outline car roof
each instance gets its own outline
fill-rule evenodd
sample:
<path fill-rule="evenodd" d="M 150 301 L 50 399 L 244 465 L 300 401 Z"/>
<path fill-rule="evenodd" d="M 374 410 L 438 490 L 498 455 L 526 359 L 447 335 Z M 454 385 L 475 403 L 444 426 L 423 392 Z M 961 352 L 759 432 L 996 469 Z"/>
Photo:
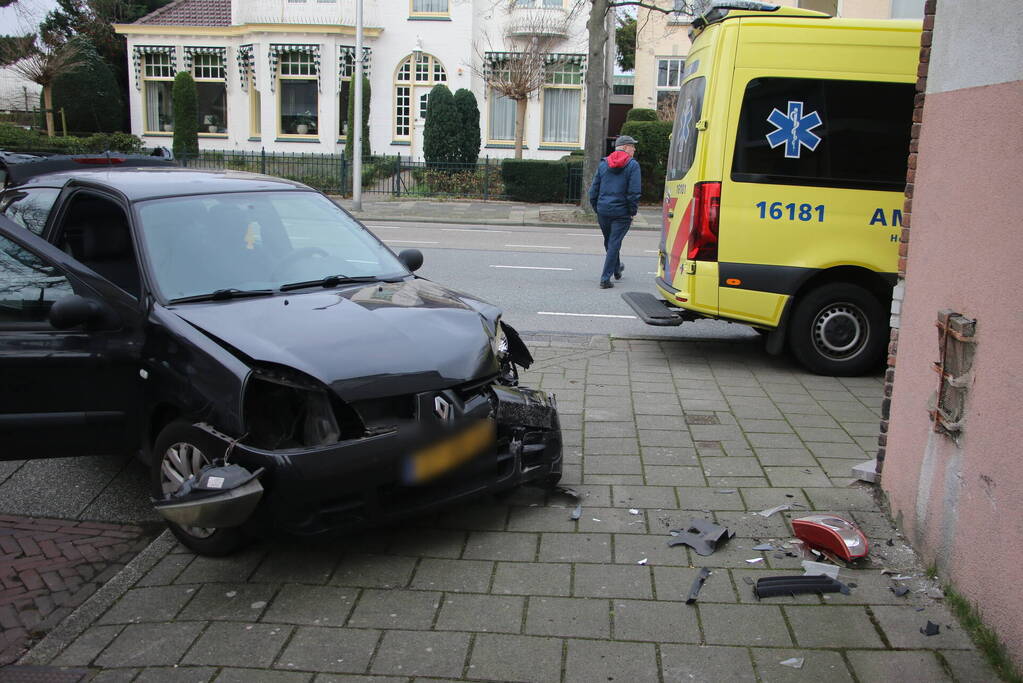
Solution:
<path fill-rule="evenodd" d="M 208 171 L 167 167 L 128 167 L 118 168 L 86 169 L 48 173 L 35 176 L 10 189 L 26 189 L 36 187 L 61 187 L 71 180 L 108 187 L 120 193 L 132 201 L 187 195 L 261 191 L 312 191 L 308 186 L 294 181 L 241 171 Z"/>

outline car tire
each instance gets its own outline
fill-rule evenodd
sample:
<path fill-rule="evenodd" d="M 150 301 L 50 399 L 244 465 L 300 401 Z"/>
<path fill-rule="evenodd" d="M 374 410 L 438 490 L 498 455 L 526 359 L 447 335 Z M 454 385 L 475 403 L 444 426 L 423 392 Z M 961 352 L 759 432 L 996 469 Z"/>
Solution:
<path fill-rule="evenodd" d="M 186 421 L 174 421 L 161 430 L 154 443 L 150 472 L 151 476 L 150 484 L 153 497 L 158 500 L 162 500 L 175 490 L 174 481 L 165 470 L 175 472 L 178 477 L 193 474 L 200 468 L 214 459 L 222 457 L 226 446 L 217 439 Z M 249 542 L 247 535 L 238 527 L 209 529 L 186 527 L 167 521 L 169 529 L 181 543 L 197 554 L 211 556 L 228 555 Z M 171 463 L 171 457 L 184 451 L 191 454 L 177 469 Z"/>
<path fill-rule="evenodd" d="M 805 367 L 815 374 L 837 376 L 853 376 L 863 374 L 877 366 L 889 335 L 885 309 L 876 296 L 863 287 L 849 283 L 831 283 L 812 290 L 798 302 L 793 312 L 789 332 L 789 347 L 796 359 Z"/>

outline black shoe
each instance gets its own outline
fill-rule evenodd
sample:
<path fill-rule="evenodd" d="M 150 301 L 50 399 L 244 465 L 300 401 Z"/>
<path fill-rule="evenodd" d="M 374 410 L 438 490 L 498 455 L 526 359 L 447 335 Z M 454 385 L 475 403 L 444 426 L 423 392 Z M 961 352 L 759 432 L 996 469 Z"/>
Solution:
<path fill-rule="evenodd" d="M 621 280 L 625 268 L 624 264 L 621 264 L 620 269 L 615 272 L 614 276 L 616 280 Z"/>
<path fill-rule="evenodd" d="M 613 288 L 614 284 L 608 280 L 602 280 L 600 283 L 600 288 L 604 289 L 609 288 Z"/>

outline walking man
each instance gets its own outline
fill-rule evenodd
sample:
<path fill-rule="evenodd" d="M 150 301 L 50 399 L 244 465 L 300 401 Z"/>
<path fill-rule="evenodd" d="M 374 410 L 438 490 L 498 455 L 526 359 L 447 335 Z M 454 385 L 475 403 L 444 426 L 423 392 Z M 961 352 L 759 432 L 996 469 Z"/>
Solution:
<path fill-rule="evenodd" d="M 624 268 L 619 255 L 622 242 L 631 226 L 632 218 L 636 215 L 641 194 L 641 171 L 638 163 L 634 158 L 637 140 L 627 135 L 620 135 L 615 142 L 615 151 L 601 162 L 592 181 L 589 193 L 589 200 L 597 216 L 604 239 L 606 254 L 600 280 L 600 288 L 612 288 L 611 276 L 620 281 Z"/>

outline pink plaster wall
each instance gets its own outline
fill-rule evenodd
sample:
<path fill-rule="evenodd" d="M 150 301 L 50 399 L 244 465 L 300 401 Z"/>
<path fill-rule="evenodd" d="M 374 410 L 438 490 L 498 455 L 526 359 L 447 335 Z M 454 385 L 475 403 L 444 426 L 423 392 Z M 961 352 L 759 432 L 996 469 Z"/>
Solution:
<path fill-rule="evenodd" d="M 936 562 L 942 575 L 982 609 L 986 622 L 998 631 L 1018 663 L 1023 664 L 1023 490 L 1023 125 L 1023 80 L 1010 83 L 928 94 L 925 102 L 913 201 L 912 222 L 883 485 L 903 527 L 927 563 Z M 977 320 L 977 346 L 962 438 L 959 444 L 933 432 L 928 415 L 928 400 L 937 387 L 938 375 L 929 367 L 938 357 L 936 322 L 938 310 L 947 308 Z"/>

